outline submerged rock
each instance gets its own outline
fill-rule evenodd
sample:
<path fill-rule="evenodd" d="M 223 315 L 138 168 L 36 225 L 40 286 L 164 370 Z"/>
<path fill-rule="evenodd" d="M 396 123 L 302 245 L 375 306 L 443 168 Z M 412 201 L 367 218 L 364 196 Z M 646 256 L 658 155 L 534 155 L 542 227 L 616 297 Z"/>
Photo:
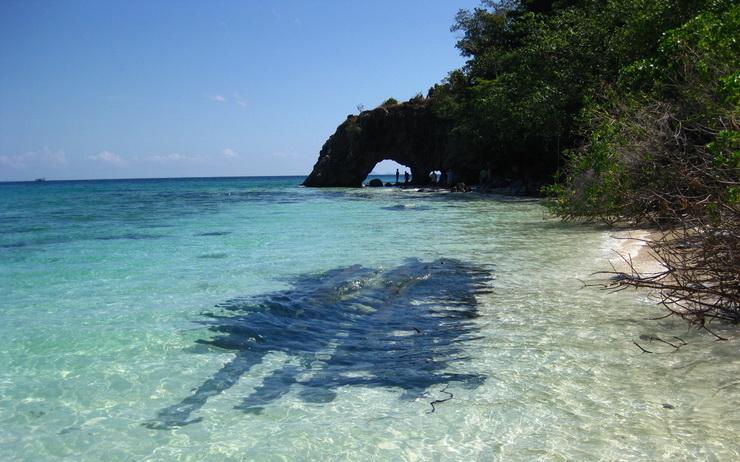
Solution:
<path fill-rule="evenodd" d="M 452 193 L 453 192 L 468 192 L 472 191 L 471 187 L 467 186 L 466 184 L 461 182 L 462 183 L 458 183 L 451 188 Z"/>
<path fill-rule="evenodd" d="M 368 184 L 368 186 L 373 187 L 383 187 L 383 183 L 382 180 L 375 178 L 377 179 L 372 179 Z"/>

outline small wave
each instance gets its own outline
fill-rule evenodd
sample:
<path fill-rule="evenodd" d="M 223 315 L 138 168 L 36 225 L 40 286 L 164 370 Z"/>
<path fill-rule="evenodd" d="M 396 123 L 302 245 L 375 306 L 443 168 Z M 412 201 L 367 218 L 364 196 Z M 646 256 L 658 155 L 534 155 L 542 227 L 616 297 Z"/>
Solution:
<path fill-rule="evenodd" d="M 198 255 L 198 258 L 207 259 L 220 259 L 227 258 L 229 254 L 225 253 L 208 253 L 206 254 Z"/>
<path fill-rule="evenodd" d="M 432 208 L 424 205 L 404 204 L 399 204 L 395 205 L 383 207 L 381 208 L 385 210 L 398 211 L 420 211 L 429 210 Z"/>
<path fill-rule="evenodd" d="M 95 237 L 94 240 L 100 240 L 104 241 L 109 240 L 136 240 L 157 239 L 165 237 L 161 235 L 138 233 L 125 233 L 127 234 L 117 235 L 103 236 Z"/>
<path fill-rule="evenodd" d="M 229 231 L 214 231 L 210 232 L 205 232 L 193 234 L 196 236 L 222 236 L 227 235 L 232 233 Z"/>

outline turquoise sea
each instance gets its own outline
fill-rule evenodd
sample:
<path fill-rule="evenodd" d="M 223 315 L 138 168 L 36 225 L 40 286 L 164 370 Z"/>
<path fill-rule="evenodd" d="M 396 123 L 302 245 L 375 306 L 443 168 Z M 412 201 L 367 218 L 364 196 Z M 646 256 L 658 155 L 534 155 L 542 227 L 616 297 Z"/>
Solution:
<path fill-rule="evenodd" d="M 721 343 L 675 319 L 649 320 L 664 314 L 644 292 L 616 293 L 583 286 L 622 243 L 607 230 L 560 223 L 536 200 L 380 188 L 319 190 L 299 187 L 300 177 L 45 182 L 0 184 L 0 461 L 138 461 L 381 460 L 740 460 L 740 356 L 736 338 Z M 688 343 L 677 350 L 652 338 Z M 634 340 L 654 353 L 641 353 Z"/>

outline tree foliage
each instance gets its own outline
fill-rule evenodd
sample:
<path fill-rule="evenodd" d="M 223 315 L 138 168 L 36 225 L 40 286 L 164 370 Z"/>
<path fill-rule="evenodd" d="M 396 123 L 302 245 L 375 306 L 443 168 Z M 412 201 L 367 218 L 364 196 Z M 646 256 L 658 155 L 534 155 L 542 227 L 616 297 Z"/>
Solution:
<path fill-rule="evenodd" d="M 682 313 L 693 313 L 697 322 L 712 316 L 740 322 L 740 265 L 738 243 L 740 239 L 740 161 L 737 110 L 740 99 L 740 7 L 731 0 L 522 0 L 497 2 L 485 0 L 478 9 L 459 12 L 452 30 L 459 33 L 458 48 L 468 60 L 462 69 L 452 71 L 443 82 L 428 91 L 436 113 L 451 122 L 450 147 L 476 168 L 486 165 L 501 176 L 525 175 L 547 185 L 553 209 L 566 219 L 608 222 L 653 223 L 666 233 L 652 245 L 671 273 L 663 281 L 668 299 L 682 303 Z M 702 250 L 675 252 L 678 247 Z M 640 278 L 624 279 L 639 284 Z M 707 306 L 723 307 L 714 312 Z"/>

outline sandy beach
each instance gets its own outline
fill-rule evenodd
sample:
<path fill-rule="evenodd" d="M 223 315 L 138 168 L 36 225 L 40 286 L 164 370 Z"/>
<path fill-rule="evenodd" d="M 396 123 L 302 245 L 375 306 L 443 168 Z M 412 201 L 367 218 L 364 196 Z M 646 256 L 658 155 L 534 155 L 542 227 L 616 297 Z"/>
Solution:
<path fill-rule="evenodd" d="M 617 240 L 617 244 L 608 260 L 610 265 L 618 272 L 630 273 L 635 271 L 641 274 L 649 274 L 663 271 L 665 267 L 660 263 L 648 245 L 648 241 L 660 238 L 660 232 L 653 229 L 632 229 L 614 232 L 611 236 Z"/>

